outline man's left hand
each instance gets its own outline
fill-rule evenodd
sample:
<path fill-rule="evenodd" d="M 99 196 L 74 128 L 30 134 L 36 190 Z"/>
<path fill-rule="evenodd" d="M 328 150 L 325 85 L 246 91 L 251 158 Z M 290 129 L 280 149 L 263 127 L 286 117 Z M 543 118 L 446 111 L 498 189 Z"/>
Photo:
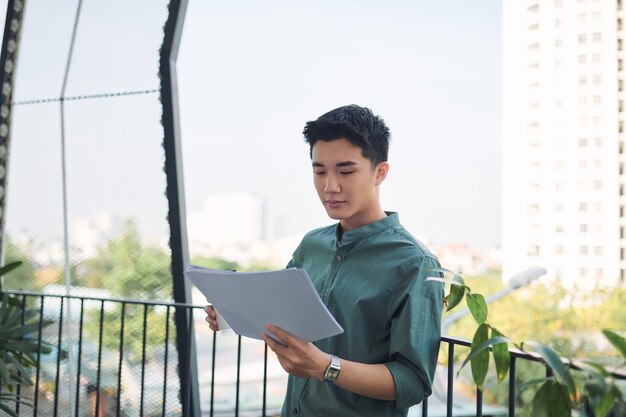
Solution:
<path fill-rule="evenodd" d="M 280 328 L 270 324 L 266 324 L 266 329 L 282 341 L 282 343 L 274 339 L 264 332 L 261 336 L 265 342 L 276 355 L 281 365 L 286 372 L 292 375 L 305 378 L 310 378 L 323 379 L 327 368 L 330 363 L 330 355 L 321 351 L 312 343 L 301 340 Z"/>

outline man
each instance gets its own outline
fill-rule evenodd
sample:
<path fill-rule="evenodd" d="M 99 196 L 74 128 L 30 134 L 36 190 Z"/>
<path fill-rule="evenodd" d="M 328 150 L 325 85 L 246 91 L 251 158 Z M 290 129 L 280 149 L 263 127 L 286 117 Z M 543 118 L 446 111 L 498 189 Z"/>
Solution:
<path fill-rule="evenodd" d="M 305 269 L 329 310 L 346 331 L 342 334 L 311 343 L 300 340 L 279 328 L 268 323 L 267 330 L 285 343 L 283 345 L 264 333 L 263 339 L 275 353 L 281 365 L 289 374 L 288 386 L 281 416 L 406 416 L 409 407 L 420 402 L 430 394 L 439 348 L 443 285 L 425 279 L 434 273 L 429 269 L 440 267 L 437 259 L 400 225 L 397 213 L 384 212 L 380 200 L 380 187 L 389 172 L 388 161 L 389 131 L 383 120 L 366 108 L 350 105 L 333 110 L 306 124 L 303 133 L 309 145 L 316 191 L 329 217 L 338 220 L 338 224 L 309 232 L 303 239 L 288 266 Z M 207 320 L 213 330 L 219 330 L 214 310 L 207 308 Z"/>

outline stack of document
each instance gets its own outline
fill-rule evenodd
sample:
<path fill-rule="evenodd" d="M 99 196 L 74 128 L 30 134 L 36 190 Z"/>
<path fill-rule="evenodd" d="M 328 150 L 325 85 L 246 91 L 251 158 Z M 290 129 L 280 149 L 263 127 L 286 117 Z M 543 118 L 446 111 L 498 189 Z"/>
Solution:
<path fill-rule="evenodd" d="M 281 328 L 300 339 L 311 342 L 342 333 L 343 329 L 336 321 L 318 295 L 304 269 L 294 268 L 265 272 L 237 272 L 216 270 L 199 266 L 189 265 L 185 271 L 185 275 L 203 294 L 233 330 L 239 335 L 260 339 L 262 333 L 270 333 L 264 326 L 269 323 Z"/>

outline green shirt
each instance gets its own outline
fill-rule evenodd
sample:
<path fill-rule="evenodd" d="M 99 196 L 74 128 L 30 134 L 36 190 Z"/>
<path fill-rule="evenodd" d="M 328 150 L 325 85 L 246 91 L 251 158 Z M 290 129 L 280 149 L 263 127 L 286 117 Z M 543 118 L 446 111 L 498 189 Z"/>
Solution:
<path fill-rule="evenodd" d="M 338 235 L 338 225 L 314 230 L 306 235 L 294 253 L 288 267 L 300 267 L 307 271 L 320 296 L 344 330 L 342 334 L 318 341 L 314 344 L 324 352 L 334 354 L 343 359 L 370 364 L 385 363 L 394 378 L 397 393 L 396 401 L 376 400 L 352 393 L 329 382 L 289 376 L 287 392 L 281 416 L 315 417 L 342 416 L 406 416 L 409 407 L 420 402 L 430 394 L 440 344 L 440 325 L 443 303 L 443 284 L 425 279 L 438 274 L 428 269 L 439 267 L 438 259 L 400 225 L 397 213 L 389 213 L 387 217 L 371 224 Z"/>

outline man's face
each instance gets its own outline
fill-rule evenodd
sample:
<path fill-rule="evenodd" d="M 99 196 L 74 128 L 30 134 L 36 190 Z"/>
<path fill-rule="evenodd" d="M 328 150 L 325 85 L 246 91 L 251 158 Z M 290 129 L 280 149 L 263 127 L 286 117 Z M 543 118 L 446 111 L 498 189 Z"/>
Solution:
<path fill-rule="evenodd" d="M 385 177 L 389 166 L 385 161 L 373 168 L 370 160 L 363 157 L 361 148 L 344 139 L 340 139 L 327 142 L 319 141 L 312 148 L 312 161 L 315 187 L 319 197 L 330 218 L 339 220 L 344 230 L 350 230 L 373 222 L 380 219 L 381 209 L 379 200 L 378 187 Z"/>

